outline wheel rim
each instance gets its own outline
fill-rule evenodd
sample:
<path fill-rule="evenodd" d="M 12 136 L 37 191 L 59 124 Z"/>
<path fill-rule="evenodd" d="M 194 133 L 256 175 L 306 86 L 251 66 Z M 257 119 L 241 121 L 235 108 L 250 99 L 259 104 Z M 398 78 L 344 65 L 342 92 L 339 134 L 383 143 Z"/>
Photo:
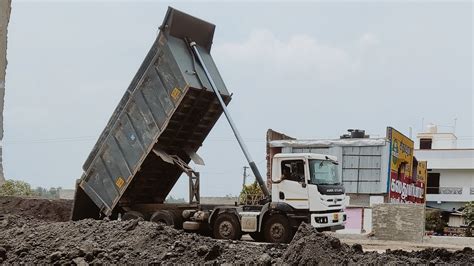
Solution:
<path fill-rule="evenodd" d="M 285 233 L 285 229 L 283 225 L 284 224 L 278 223 L 274 223 L 270 228 L 270 233 L 273 239 L 278 239 L 276 240 L 282 239 Z"/>
<path fill-rule="evenodd" d="M 219 234 L 224 237 L 226 238 L 230 238 L 232 236 L 233 232 L 233 227 L 231 222 L 227 221 L 224 221 L 220 223 L 219 228 Z"/>

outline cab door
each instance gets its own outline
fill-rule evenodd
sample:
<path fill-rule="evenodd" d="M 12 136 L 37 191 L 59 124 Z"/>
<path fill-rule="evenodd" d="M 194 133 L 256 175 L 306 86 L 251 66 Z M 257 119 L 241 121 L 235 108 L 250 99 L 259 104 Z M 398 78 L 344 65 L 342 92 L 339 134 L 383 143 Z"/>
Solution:
<path fill-rule="evenodd" d="M 307 171 L 304 160 L 300 159 L 284 160 L 284 159 L 280 161 L 279 170 L 276 175 L 281 178 L 273 181 L 273 186 L 276 186 L 277 195 L 273 195 L 275 196 L 279 202 L 284 202 L 297 209 L 309 209 L 308 193 L 307 188 L 307 181 L 305 177 L 307 175 L 306 171 Z"/>

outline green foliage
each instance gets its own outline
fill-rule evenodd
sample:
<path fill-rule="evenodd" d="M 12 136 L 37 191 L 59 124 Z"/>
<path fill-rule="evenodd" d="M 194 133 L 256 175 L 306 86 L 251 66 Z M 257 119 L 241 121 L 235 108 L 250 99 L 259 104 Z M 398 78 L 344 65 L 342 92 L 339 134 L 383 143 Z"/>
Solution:
<path fill-rule="evenodd" d="M 442 234 L 444 229 L 447 225 L 447 223 L 442 219 L 442 215 L 440 211 L 436 210 L 432 211 L 427 211 L 426 214 L 425 218 L 426 220 L 425 225 L 425 229 L 427 230 L 436 232 Z"/>
<path fill-rule="evenodd" d="M 17 180 L 5 180 L 7 181 L 0 186 L 0 196 L 32 196 L 51 199 L 55 199 L 59 198 L 59 194 L 62 187 L 55 187 L 47 188 L 39 187 L 32 189 L 29 183 L 23 181 Z"/>
<path fill-rule="evenodd" d="M 17 180 L 6 180 L 0 187 L 0 196 L 32 196 L 33 194 L 30 184 L 27 183 L 23 181 Z"/>
<path fill-rule="evenodd" d="M 183 198 L 175 198 L 171 195 L 167 197 L 165 201 L 167 203 L 184 203 L 187 201 Z"/>
<path fill-rule="evenodd" d="M 51 199 L 59 198 L 59 193 L 62 188 L 60 187 L 52 187 L 48 189 L 46 188 L 41 187 L 37 187 L 33 192 L 35 196 Z"/>
<path fill-rule="evenodd" d="M 240 194 L 239 199 L 239 203 L 242 204 L 249 205 L 253 205 L 258 204 L 258 203 L 264 196 L 262 191 L 259 186 L 257 182 L 256 181 L 249 185 L 244 185 Z"/>
<path fill-rule="evenodd" d="M 471 201 L 466 204 L 462 212 L 462 215 L 464 219 L 467 226 L 466 232 L 466 236 L 471 237 L 472 237 L 472 231 L 474 227 L 474 201 Z"/>

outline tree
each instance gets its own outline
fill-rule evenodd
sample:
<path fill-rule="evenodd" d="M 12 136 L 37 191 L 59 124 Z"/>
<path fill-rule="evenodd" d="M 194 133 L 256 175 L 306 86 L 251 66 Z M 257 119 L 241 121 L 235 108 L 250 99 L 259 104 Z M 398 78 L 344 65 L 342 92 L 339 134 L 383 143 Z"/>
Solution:
<path fill-rule="evenodd" d="M 433 231 L 440 234 L 443 234 L 444 229 L 447 225 L 447 223 L 443 220 L 441 212 L 438 210 L 434 210 L 432 211 L 426 212 L 426 216 L 425 217 L 426 221 L 425 225 L 425 229 L 429 231 Z"/>
<path fill-rule="evenodd" d="M 27 183 L 23 181 L 17 180 L 6 180 L 0 187 L 0 196 L 32 196 L 33 194 L 30 184 Z"/>
<path fill-rule="evenodd" d="M 256 181 L 249 185 L 244 185 L 240 194 L 239 199 L 240 204 L 249 205 L 254 205 L 259 203 L 259 201 L 263 199 L 264 195 L 257 182 Z"/>
<path fill-rule="evenodd" d="M 472 231 L 474 227 L 474 201 L 471 201 L 466 204 L 462 212 L 462 216 L 464 219 L 467 226 L 466 232 L 466 236 L 471 237 L 472 235 Z"/>
<path fill-rule="evenodd" d="M 184 203 L 187 201 L 183 198 L 175 198 L 171 195 L 170 195 L 166 198 L 165 202 L 168 203 Z"/>

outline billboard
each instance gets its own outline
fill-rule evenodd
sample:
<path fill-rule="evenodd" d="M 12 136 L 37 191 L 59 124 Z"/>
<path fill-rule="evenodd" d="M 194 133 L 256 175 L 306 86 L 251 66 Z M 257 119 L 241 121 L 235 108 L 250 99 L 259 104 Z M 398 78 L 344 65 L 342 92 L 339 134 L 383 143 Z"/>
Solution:
<path fill-rule="evenodd" d="M 389 176 L 388 178 L 389 182 L 388 186 L 389 194 L 389 202 L 394 203 L 418 203 L 422 204 L 425 202 L 426 172 L 426 162 L 419 162 L 413 157 L 414 149 L 414 142 L 403 134 L 391 127 L 387 127 L 387 138 L 390 142 Z"/>

